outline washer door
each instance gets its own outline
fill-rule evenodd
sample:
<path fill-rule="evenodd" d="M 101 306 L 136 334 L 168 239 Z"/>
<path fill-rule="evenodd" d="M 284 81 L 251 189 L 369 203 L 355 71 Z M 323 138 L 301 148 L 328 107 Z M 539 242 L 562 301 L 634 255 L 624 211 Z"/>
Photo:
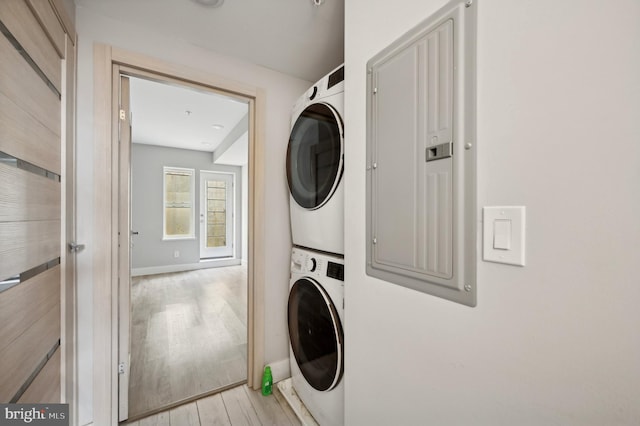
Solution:
<path fill-rule="evenodd" d="M 318 391 L 328 391 L 334 388 L 340 381 L 343 371 L 343 331 L 337 311 L 327 292 L 314 280 L 310 278 L 302 278 L 295 282 L 290 291 L 288 306 L 288 321 L 291 346 L 297 363 L 303 375 L 309 384 Z"/>
<path fill-rule="evenodd" d="M 343 171 L 343 133 L 341 120 L 337 112 L 328 104 L 317 103 L 309 106 L 298 117 L 292 129 L 287 152 L 287 175 L 290 192 L 294 199 L 301 207 L 311 210 L 319 208 L 331 198 L 340 181 Z"/>

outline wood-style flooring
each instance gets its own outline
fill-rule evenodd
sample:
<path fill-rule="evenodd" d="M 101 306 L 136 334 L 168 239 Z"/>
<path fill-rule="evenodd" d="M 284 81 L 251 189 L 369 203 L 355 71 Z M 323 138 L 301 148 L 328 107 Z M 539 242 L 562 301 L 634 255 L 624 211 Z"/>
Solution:
<path fill-rule="evenodd" d="M 199 396 L 246 380 L 247 352 L 247 289 L 246 266 L 232 266 L 184 272 L 136 277 L 132 279 L 131 348 L 131 369 L 129 387 L 129 418 L 142 416 Z"/>
<path fill-rule="evenodd" d="M 249 390 L 245 384 L 228 390 L 137 421 L 125 424 L 129 426 L 226 426 L 270 425 L 279 426 L 297 426 L 302 424 L 274 385 L 273 394 L 269 396 L 262 396 L 260 391 Z"/>

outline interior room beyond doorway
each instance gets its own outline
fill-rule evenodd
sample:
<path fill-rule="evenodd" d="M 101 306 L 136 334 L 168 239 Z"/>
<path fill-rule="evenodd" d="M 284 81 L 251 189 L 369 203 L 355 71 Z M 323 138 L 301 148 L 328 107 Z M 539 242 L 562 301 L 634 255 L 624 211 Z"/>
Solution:
<path fill-rule="evenodd" d="M 130 88 L 130 215 L 131 219 L 130 324 L 130 368 L 128 372 L 128 386 L 120 387 L 120 418 L 136 419 L 246 382 L 248 361 L 247 343 L 248 295 L 247 268 L 248 264 L 249 130 L 249 101 L 196 87 L 185 87 L 129 76 Z M 128 407 L 123 408 L 123 395 Z"/>

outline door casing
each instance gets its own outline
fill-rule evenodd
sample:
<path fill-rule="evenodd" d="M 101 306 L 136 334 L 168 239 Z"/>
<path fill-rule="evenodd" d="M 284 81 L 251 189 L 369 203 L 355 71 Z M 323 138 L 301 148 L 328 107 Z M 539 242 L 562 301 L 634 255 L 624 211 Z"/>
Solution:
<path fill-rule="evenodd" d="M 120 177 L 120 151 L 118 141 L 119 93 L 116 77 L 123 74 L 203 89 L 241 98 L 249 103 L 249 216 L 247 269 L 248 291 L 247 381 L 249 387 L 256 389 L 260 386 L 260 377 L 264 355 L 264 327 L 261 320 L 264 315 L 264 254 L 265 250 L 264 231 L 264 182 L 256 176 L 262 176 L 264 168 L 264 133 L 265 93 L 261 88 L 235 83 L 211 73 L 166 62 L 140 54 L 101 44 L 94 44 L 94 186 L 103 190 L 94 192 L 95 225 L 93 274 L 94 280 L 94 332 L 93 341 L 94 371 L 93 382 L 94 424 L 114 424 L 118 422 L 118 377 L 119 279 L 122 275 L 118 262 L 119 244 L 129 244 L 130 229 L 123 230 L 119 219 L 120 209 L 123 202 L 119 187 Z"/>
<path fill-rule="evenodd" d="M 131 249 L 131 128 L 130 93 L 130 78 L 120 74 L 118 65 L 113 66 L 114 85 L 119 93 L 118 114 L 119 166 L 118 170 L 119 178 L 118 234 L 121 238 L 118 250 L 119 277 L 118 304 L 118 392 L 118 421 L 125 421 L 128 417 L 128 392 L 130 372 L 131 330 L 131 293 L 130 289 Z"/>

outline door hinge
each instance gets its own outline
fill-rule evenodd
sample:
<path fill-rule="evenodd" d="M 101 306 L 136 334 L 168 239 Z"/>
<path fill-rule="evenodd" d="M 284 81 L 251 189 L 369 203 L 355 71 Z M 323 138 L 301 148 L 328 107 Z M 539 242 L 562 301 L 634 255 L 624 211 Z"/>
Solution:
<path fill-rule="evenodd" d="M 125 374 L 125 364 L 124 362 L 120 362 L 118 366 L 118 374 Z"/>
<path fill-rule="evenodd" d="M 120 121 L 121 120 L 126 120 L 126 113 L 124 109 L 120 109 L 119 114 Z"/>
<path fill-rule="evenodd" d="M 73 242 L 69 242 L 68 245 L 69 252 L 73 253 L 77 253 L 83 250 L 84 250 L 85 246 L 84 244 L 77 244 L 76 242 L 72 241 Z"/>

